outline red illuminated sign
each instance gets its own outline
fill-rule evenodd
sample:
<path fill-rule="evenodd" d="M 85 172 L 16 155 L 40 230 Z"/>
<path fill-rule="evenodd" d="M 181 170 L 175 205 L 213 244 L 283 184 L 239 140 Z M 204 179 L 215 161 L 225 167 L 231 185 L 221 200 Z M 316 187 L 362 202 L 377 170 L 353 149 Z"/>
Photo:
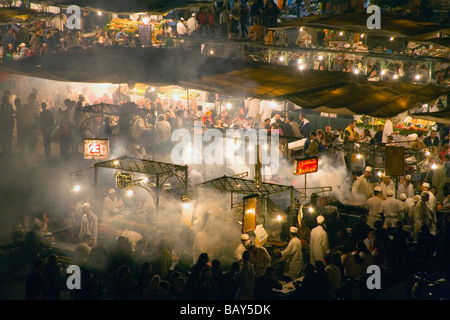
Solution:
<path fill-rule="evenodd" d="M 85 139 L 84 142 L 84 159 L 108 159 L 109 157 L 109 143 L 107 139 Z"/>
<path fill-rule="evenodd" d="M 313 157 L 315 158 L 311 158 L 300 160 L 298 160 L 297 163 L 294 173 L 296 175 L 301 175 L 303 174 L 317 172 L 318 170 L 318 164 L 319 160 L 318 157 Z"/>

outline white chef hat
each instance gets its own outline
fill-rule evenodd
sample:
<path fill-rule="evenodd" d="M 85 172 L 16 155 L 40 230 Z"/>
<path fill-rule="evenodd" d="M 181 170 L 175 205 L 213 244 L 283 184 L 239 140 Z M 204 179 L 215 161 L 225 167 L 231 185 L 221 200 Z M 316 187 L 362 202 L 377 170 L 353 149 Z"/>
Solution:
<path fill-rule="evenodd" d="M 324 223 L 325 218 L 321 215 L 319 215 L 316 220 L 317 220 L 317 222 L 319 225 Z"/>
<path fill-rule="evenodd" d="M 368 166 L 365 168 L 365 171 L 370 172 L 372 172 L 372 167 Z"/>
<path fill-rule="evenodd" d="M 109 194 L 115 193 L 116 192 L 115 189 L 111 188 L 110 190 L 109 188 Z"/>
<path fill-rule="evenodd" d="M 299 230 L 295 227 L 293 226 L 290 227 L 290 232 L 293 233 L 297 233 L 298 231 Z"/>
<path fill-rule="evenodd" d="M 419 195 L 415 195 L 413 198 L 414 202 L 417 203 L 420 199 L 421 201 L 421 196 Z"/>
<path fill-rule="evenodd" d="M 399 199 L 403 201 L 404 201 L 408 198 L 407 197 L 405 193 L 401 193 L 399 196 Z"/>
<path fill-rule="evenodd" d="M 244 241 L 250 240 L 250 238 L 248 234 L 242 234 L 241 236 L 241 240 Z"/>
<path fill-rule="evenodd" d="M 411 180 L 411 175 L 406 175 L 405 178 L 407 180 Z"/>
<path fill-rule="evenodd" d="M 391 189 L 387 189 L 387 192 L 386 192 L 388 196 L 394 196 L 394 191 Z"/>
<path fill-rule="evenodd" d="M 430 188 L 430 184 L 426 182 L 425 182 L 421 185 L 427 188 Z"/>
<path fill-rule="evenodd" d="M 381 187 L 378 186 L 374 188 L 374 192 L 375 191 L 381 192 L 381 190 L 382 192 Z"/>

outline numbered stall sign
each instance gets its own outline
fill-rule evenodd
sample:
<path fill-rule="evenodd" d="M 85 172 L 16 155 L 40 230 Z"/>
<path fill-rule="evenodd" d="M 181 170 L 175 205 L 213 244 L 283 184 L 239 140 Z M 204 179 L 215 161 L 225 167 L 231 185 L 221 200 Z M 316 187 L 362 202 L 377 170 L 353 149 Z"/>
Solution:
<path fill-rule="evenodd" d="M 109 157 L 109 143 L 108 139 L 84 139 L 84 159 L 108 159 Z"/>

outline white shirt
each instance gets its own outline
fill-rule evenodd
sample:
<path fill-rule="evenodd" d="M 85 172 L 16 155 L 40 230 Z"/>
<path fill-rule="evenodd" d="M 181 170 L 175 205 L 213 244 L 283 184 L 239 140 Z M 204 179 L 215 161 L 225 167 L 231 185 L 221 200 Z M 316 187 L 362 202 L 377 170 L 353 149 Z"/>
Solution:
<path fill-rule="evenodd" d="M 399 184 L 397 192 L 397 196 L 398 198 L 400 194 L 404 193 L 407 197 L 408 198 L 413 198 L 414 196 L 414 187 L 412 183 L 409 183 L 406 187 L 406 182 L 402 182 L 404 183 Z"/>
<path fill-rule="evenodd" d="M 259 112 L 261 116 L 261 122 L 264 122 L 265 119 L 273 117 L 272 116 L 272 107 L 270 106 L 270 102 L 265 100 L 262 100 L 260 103 L 260 112 Z"/>
<path fill-rule="evenodd" d="M 246 106 L 248 110 L 247 114 L 247 118 L 248 117 L 256 118 L 258 116 L 260 109 L 260 100 L 258 99 L 253 99 L 251 98 L 246 100 Z"/>
<path fill-rule="evenodd" d="M 395 228 L 396 224 L 397 221 L 402 220 L 403 216 L 403 207 L 402 202 L 392 197 L 390 197 L 383 201 L 383 202 L 380 208 L 380 213 L 384 214 L 386 228 Z"/>
<path fill-rule="evenodd" d="M 393 130 L 393 125 L 391 120 L 387 119 L 385 123 L 384 129 L 383 130 L 382 143 L 387 143 L 387 137 L 392 134 Z"/>
<path fill-rule="evenodd" d="M 85 214 L 82 216 L 80 232 L 79 236 L 81 240 L 82 239 L 84 235 L 90 235 L 92 240 L 93 239 L 96 243 L 97 242 L 98 232 L 98 220 L 97 216 L 93 213 L 91 213 L 89 217 Z"/>
<path fill-rule="evenodd" d="M 187 33 L 187 29 L 185 25 L 185 24 L 180 21 L 180 22 L 177 23 L 177 32 L 179 35 L 183 35 Z"/>
<path fill-rule="evenodd" d="M 287 259 L 285 265 L 284 275 L 289 276 L 293 280 L 299 278 L 301 272 L 303 268 L 303 263 L 302 246 L 301 241 L 297 237 L 293 237 L 289 242 L 288 246 L 281 252 L 282 257 Z"/>
<path fill-rule="evenodd" d="M 196 18 L 194 17 L 192 17 L 187 20 L 187 25 L 188 35 L 191 35 L 193 31 L 197 30 L 198 24 L 198 22 Z"/>
<path fill-rule="evenodd" d="M 382 204 L 384 200 L 378 196 L 374 196 L 370 198 L 366 201 L 366 206 L 368 210 L 368 217 L 367 224 L 372 228 L 374 228 L 374 225 L 375 221 L 383 220 L 382 219 L 380 212 L 381 204 Z"/>
<path fill-rule="evenodd" d="M 319 225 L 312 229 L 310 235 L 310 263 L 314 265 L 317 260 L 322 260 L 327 253 L 329 253 L 329 247 L 328 234 L 321 225 Z"/>
<path fill-rule="evenodd" d="M 239 244 L 234 253 L 235 260 L 239 262 L 240 261 L 242 260 L 242 256 L 244 252 L 245 250 L 246 252 L 246 250 L 245 246 L 241 243 L 242 244 Z"/>
<path fill-rule="evenodd" d="M 387 190 L 389 189 L 395 192 L 395 185 L 393 181 L 391 180 L 390 179 L 387 185 L 384 181 L 381 182 L 379 186 L 381 187 L 381 193 L 383 197 L 383 198 L 387 198 Z M 395 194 L 394 195 L 395 197 Z"/>
<path fill-rule="evenodd" d="M 108 196 L 104 198 L 103 205 L 103 218 L 108 218 L 115 214 L 119 212 L 119 209 L 122 203 L 116 196 L 113 201 L 109 196 Z"/>

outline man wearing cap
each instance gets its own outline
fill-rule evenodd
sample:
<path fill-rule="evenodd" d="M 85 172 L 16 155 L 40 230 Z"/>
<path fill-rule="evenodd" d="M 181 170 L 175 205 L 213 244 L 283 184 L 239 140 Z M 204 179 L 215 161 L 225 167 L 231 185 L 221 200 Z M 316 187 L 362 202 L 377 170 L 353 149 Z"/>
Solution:
<path fill-rule="evenodd" d="M 429 193 L 423 190 L 421 194 L 414 197 L 414 201 L 417 201 L 414 210 L 414 217 L 413 234 L 412 232 L 413 239 L 417 240 L 419 233 L 421 229 L 424 224 L 431 228 L 433 221 L 432 210 L 429 206 Z"/>
<path fill-rule="evenodd" d="M 382 204 L 384 200 L 381 194 L 381 187 L 378 186 L 374 188 L 374 193 L 372 197 L 368 199 L 366 203 L 366 207 L 368 210 L 368 218 L 367 223 L 371 228 L 375 228 L 374 225 L 376 221 L 382 221 L 382 217 L 380 213 L 381 204 Z"/>
<path fill-rule="evenodd" d="M 299 278 L 303 268 L 303 258 L 302 245 L 300 240 L 297 236 L 298 228 L 291 226 L 289 232 L 290 230 L 290 240 L 288 246 L 284 250 L 280 251 L 277 249 L 273 252 L 280 253 L 283 261 L 285 261 L 284 276 L 289 278 L 292 280 Z"/>
<path fill-rule="evenodd" d="M 403 193 L 405 194 L 407 198 L 413 198 L 414 196 L 414 187 L 412 183 L 411 182 L 411 175 L 406 175 L 404 181 L 402 178 L 402 180 L 399 184 L 397 191 L 397 194 L 398 196 Z"/>
<path fill-rule="evenodd" d="M 424 191 L 428 193 L 429 195 L 428 201 L 428 205 L 431 209 L 432 220 L 432 224 L 430 226 L 430 231 L 434 236 L 436 233 L 436 226 L 437 220 L 436 215 L 437 203 L 435 195 L 430 191 L 430 184 L 426 182 L 424 182 L 421 186 L 421 191 L 424 192 Z"/>
<path fill-rule="evenodd" d="M 381 205 L 380 210 L 380 214 L 384 215 L 384 224 L 387 229 L 391 229 L 395 229 L 397 221 L 403 221 L 403 208 L 402 204 L 399 200 L 394 198 L 394 191 L 391 189 L 387 189 L 387 197 Z"/>
<path fill-rule="evenodd" d="M 84 203 L 82 206 L 83 215 L 81 220 L 81 224 L 79 236 L 80 239 L 83 239 L 85 235 L 89 235 L 91 239 L 87 242 L 91 247 L 95 247 L 97 242 L 98 232 L 98 219 L 96 215 L 91 211 L 91 205 L 88 203 Z"/>
<path fill-rule="evenodd" d="M 192 15 L 187 21 L 187 27 L 188 35 L 190 35 L 199 28 L 199 24 L 196 18 L 196 14 L 194 13 L 192 13 Z"/>
<path fill-rule="evenodd" d="M 393 191 L 394 191 L 394 198 L 395 196 L 395 186 L 394 182 L 390 178 L 390 176 L 384 176 L 383 175 L 382 180 L 379 185 L 381 188 L 381 194 L 384 199 L 388 198 L 387 197 L 387 192 L 389 189 Z"/>
<path fill-rule="evenodd" d="M 25 43 L 21 43 L 19 46 L 19 59 L 26 58 L 28 55 L 30 51 L 26 46 L 26 44 Z"/>
<path fill-rule="evenodd" d="M 242 260 L 242 255 L 245 250 L 246 252 L 245 243 L 248 241 L 250 241 L 250 238 L 248 234 L 245 233 L 241 235 L 241 242 L 237 247 L 235 250 L 234 255 L 236 261 L 241 262 Z"/>
<path fill-rule="evenodd" d="M 255 245 L 252 240 L 247 240 L 244 245 L 246 249 L 250 253 L 250 257 L 249 262 L 254 266 L 255 277 L 257 277 L 265 274 L 267 266 L 270 266 L 271 261 L 271 257 L 267 251 L 264 247 Z"/>
<path fill-rule="evenodd" d="M 409 222 L 413 220 L 415 203 L 413 199 L 414 198 L 408 198 L 405 193 L 401 193 L 403 194 L 400 194 L 398 199 L 402 202 L 404 215 L 406 221 L 408 225 L 412 225 Z"/>
<path fill-rule="evenodd" d="M 370 182 L 370 178 L 372 174 L 372 167 L 368 166 L 365 169 L 365 170 L 364 174 L 358 177 L 353 184 L 352 189 L 352 193 L 357 194 L 364 196 L 366 200 L 370 198 L 372 196 L 374 188 L 374 183 Z"/>
<path fill-rule="evenodd" d="M 317 226 L 311 230 L 310 247 L 310 263 L 315 265 L 315 262 L 324 259 L 325 255 L 330 252 L 329 245 L 328 235 L 323 226 L 325 220 L 323 216 L 319 215 L 317 218 Z"/>
<path fill-rule="evenodd" d="M 108 219 L 117 214 L 124 205 L 123 201 L 117 197 L 116 198 L 116 193 L 115 189 L 111 188 L 110 190 L 109 188 L 108 196 L 105 197 L 103 202 L 102 219 Z"/>
<path fill-rule="evenodd" d="M 187 32 L 187 30 L 183 16 L 177 23 L 177 32 L 179 36 L 182 36 L 186 34 Z"/>

